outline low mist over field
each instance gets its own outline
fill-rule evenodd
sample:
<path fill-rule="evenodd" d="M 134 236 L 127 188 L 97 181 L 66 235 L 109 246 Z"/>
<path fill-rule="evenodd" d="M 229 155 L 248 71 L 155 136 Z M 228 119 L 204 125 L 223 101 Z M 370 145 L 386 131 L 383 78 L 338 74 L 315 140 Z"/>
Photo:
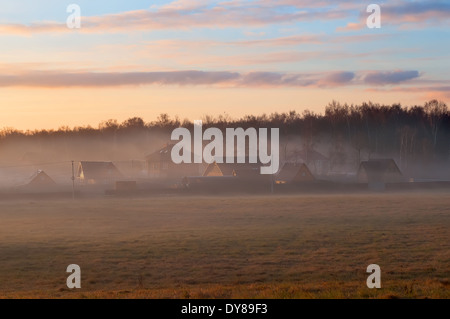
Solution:
<path fill-rule="evenodd" d="M 0 13 L 0 252 L 0 298 L 181 298 L 177 303 L 146 303 L 145 313 L 163 313 L 170 318 L 182 315 L 285 318 L 278 310 L 307 313 L 302 304 L 276 308 L 271 300 L 248 301 L 244 299 L 347 298 L 450 298 L 450 62 L 450 0 L 385 0 L 377 2 L 312 0 L 223 0 L 93 1 L 17 0 L 3 1 Z M 203 304 L 203 298 L 222 299 Z"/>
<path fill-rule="evenodd" d="M 223 130 L 228 127 L 280 128 L 280 153 L 281 161 L 299 161 L 298 155 L 307 152 L 317 154 L 327 159 L 327 168 L 318 168 L 311 155 L 309 161 L 302 158 L 317 175 L 355 175 L 361 161 L 380 158 L 393 158 L 407 178 L 431 180 L 450 180 L 449 160 L 450 148 L 450 114 L 445 103 L 433 100 L 422 106 L 381 105 L 372 103 L 348 106 L 333 102 L 326 107 L 323 115 L 305 111 L 301 114 L 294 112 L 255 116 L 250 115 L 240 119 L 232 119 L 227 116 L 212 117 L 207 115 L 202 119 L 204 128 L 215 127 Z M 71 128 L 66 127 L 56 130 L 29 131 L 25 132 L 4 128 L 0 134 L 0 184 L 4 187 L 19 183 L 29 177 L 38 169 L 44 170 L 60 183 L 70 183 L 71 169 L 71 161 L 108 161 L 117 162 L 144 161 L 146 155 L 150 154 L 171 142 L 170 137 L 172 130 L 181 126 L 192 130 L 193 124 L 187 120 L 171 119 L 167 114 L 161 114 L 158 120 L 148 123 L 140 118 L 132 118 L 122 123 L 112 120 L 101 122 L 97 128 L 87 126 Z"/>
<path fill-rule="evenodd" d="M 426 193 L 383 195 L 355 195 L 215 197 L 165 197 L 145 199 L 103 199 L 71 201 L 54 201 L 0 202 L 0 298 L 23 297 L 78 298 L 82 297 L 129 298 L 422 298 L 449 298 L 450 258 L 449 234 L 450 220 L 448 212 L 450 201 L 448 192 Z M 69 290 L 65 285 L 66 267 L 74 262 L 82 268 L 82 290 Z M 366 286 L 366 267 L 373 263 L 379 264 L 382 271 L 382 289 L 369 290 Z"/>
<path fill-rule="evenodd" d="M 355 106 L 340 105 L 333 101 L 322 114 L 295 112 L 246 117 L 237 121 L 226 117 L 203 117 L 204 127 L 280 128 L 280 153 L 282 168 L 272 178 L 244 177 L 235 171 L 227 174 L 224 166 L 211 167 L 186 180 L 182 175 L 151 175 L 170 164 L 170 133 L 179 126 L 193 130 L 193 123 L 161 115 L 158 121 L 147 123 L 138 117 L 119 123 L 110 119 L 97 127 L 63 128 L 56 131 L 21 132 L 10 129 L 2 130 L 0 145 L 2 195 L 0 202 L 0 298 L 293 298 L 449 298 L 449 275 L 449 162 L 450 114 L 443 102 L 431 101 L 423 107 L 386 106 L 370 104 Z M 116 184 L 103 184 L 84 176 L 94 166 L 122 169 Z M 13 188 L 36 170 L 50 175 L 54 184 L 50 191 L 38 182 L 34 188 Z M 82 291 L 70 290 L 65 285 L 65 266 L 76 263 L 82 270 Z M 382 269 L 383 289 L 369 290 L 366 286 L 366 266 L 377 263 Z M 396 175 L 393 181 L 382 169 L 371 170 L 373 164 L 385 163 L 389 174 Z M 76 183 L 72 190 L 72 159 Z M 135 175 L 126 175 L 131 164 Z M 78 163 L 85 168 L 80 177 Z"/>

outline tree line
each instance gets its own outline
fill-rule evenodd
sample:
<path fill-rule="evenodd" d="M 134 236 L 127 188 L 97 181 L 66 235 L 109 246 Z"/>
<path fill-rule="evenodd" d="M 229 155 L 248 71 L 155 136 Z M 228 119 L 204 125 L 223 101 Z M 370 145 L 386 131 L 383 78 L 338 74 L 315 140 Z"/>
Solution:
<path fill-rule="evenodd" d="M 450 113 L 446 104 L 437 100 L 431 100 L 422 105 L 417 105 L 406 107 L 399 104 L 386 105 L 369 102 L 356 105 L 342 104 L 336 101 L 329 103 L 322 114 L 306 110 L 301 113 L 293 110 L 288 112 L 256 115 L 247 115 L 236 120 L 227 115 L 212 116 L 208 115 L 203 117 L 203 126 L 221 128 L 232 127 L 279 128 L 281 139 L 287 140 L 298 137 L 302 140 L 302 148 L 313 149 L 317 143 L 327 143 L 330 148 L 329 155 L 331 159 L 337 160 L 351 148 L 361 159 L 362 154 L 386 154 L 395 155 L 401 162 L 447 160 L 449 156 L 450 146 Z M 70 127 L 62 127 L 56 130 L 21 131 L 11 128 L 5 128 L 0 131 L 0 143 L 13 142 L 36 139 L 88 137 L 103 140 L 119 139 L 130 134 L 143 134 L 147 136 L 154 134 L 164 135 L 170 140 L 170 133 L 177 127 L 193 128 L 193 123 L 188 120 L 181 121 L 178 117 L 172 118 L 166 114 L 161 114 L 155 121 L 147 122 L 137 116 L 120 123 L 116 120 L 108 120 L 100 123 L 97 128 L 90 126 Z"/>

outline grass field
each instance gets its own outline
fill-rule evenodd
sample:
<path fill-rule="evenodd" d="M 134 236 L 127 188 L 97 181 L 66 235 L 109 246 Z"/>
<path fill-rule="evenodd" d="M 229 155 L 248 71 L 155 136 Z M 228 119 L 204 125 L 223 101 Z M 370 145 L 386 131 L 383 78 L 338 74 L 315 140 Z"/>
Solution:
<path fill-rule="evenodd" d="M 416 193 L 411 194 L 321 195 L 226 197 L 163 197 L 139 199 L 120 199 L 116 198 L 50 201 L 0 201 L 0 298 L 294 298 L 450 298 L 450 193 Z M 70 264 L 80 264 L 82 275 L 82 289 L 69 290 L 66 286 L 66 267 Z M 381 265 L 382 289 L 368 289 L 366 267 L 373 263 Z"/>

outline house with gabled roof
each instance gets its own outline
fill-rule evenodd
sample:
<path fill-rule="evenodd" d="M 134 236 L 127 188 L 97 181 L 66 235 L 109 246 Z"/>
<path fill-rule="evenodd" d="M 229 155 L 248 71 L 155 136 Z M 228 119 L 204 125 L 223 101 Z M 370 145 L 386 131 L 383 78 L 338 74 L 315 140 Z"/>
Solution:
<path fill-rule="evenodd" d="M 300 183 L 307 182 L 314 182 L 315 178 L 309 169 L 306 164 L 302 163 L 301 164 L 293 163 L 285 163 L 282 167 L 279 172 L 275 177 L 275 183 L 278 184 Z"/>
<path fill-rule="evenodd" d="M 211 176 L 229 176 L 250 177 L 260 175 L 260 168 L 261 164 L 253 163 L 236 163 L 237 161 L 236 159 L 234 163 L 220 163 L 214 162 L 208 165 L 202 175 L 204 177 Z"/>
<path fill-rule="evenodd" d="M 322 175 L 326 174 L 330 168 L 330 162 L 329 158 L 325 156 L 316 150 L 311 148 L 303 148 L 303 149 L 292 152 L 292 155 L 287 158 L 287 162 L 292 163 L 303 163 L 308 165 L 308 169 L 312 168 L 311 169 L 315 174 Z"/>
<path fill-rule="evenodd" d="M 36 172 L 21 185 L 18 188 L 22 190 L 29 191 L 37 192 L 40 191 L 53 191 L 57 190 L 58 185 L 57 184 L 49 175 L 42 170 L 37 170 Z"/>
<path fill-rule="evenodd" d="M 172 161 L 171 155 L 172 149 L 176 144 L 165 144 L 163 147 L 145 156 L 148 177 L 154 178 L 171 179 L 176 179 L 181 178 L 187 176 L 197 176 L 202 173 L 203 168 L 202 164 L 194 163 L 183 163 L 177 164 Z M 193 162 L 193 154 L 191 154 L 191 158 Z"/>
<path fill-rule="evenodd" d="M 84 184 L 94 185 L 111 184 L 124 177 L 112 162 L 102 161 L 81 161 L 79 164 L 76 177 L 78 181 Z"/>
<path fill-rule="evenodd" d="M 396 163 L 393 159 L 375 159 L 373 160 L 365 161 L 361 162 L 357 174 L 357 179 L 359 183 L 367 183 L 370 189 L 384 189 L 386 183 L 393 183 L 402 182 L 404 178 L 403 177 L 402 173 Z"/>

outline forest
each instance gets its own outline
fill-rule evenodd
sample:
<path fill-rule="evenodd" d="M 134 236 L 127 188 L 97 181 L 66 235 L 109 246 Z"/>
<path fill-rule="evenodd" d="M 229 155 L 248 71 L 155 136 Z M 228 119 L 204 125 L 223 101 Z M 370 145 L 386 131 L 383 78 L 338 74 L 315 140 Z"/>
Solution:
<path fill-rule="evenodd" d="M 217 116 L 205 115 L 202 120 L 204 128 L 215 127 L 222 129 L 230 127 L 280 128 L 281 148 L 285 147 L 286 158 L 290 141 L 294 141 L 304 149 L 314 149 L 319 145 L 327 145 L 326 155 L 333 162 L 345 161 L 350 152 L 359 160 L 376 155 L 384 155 L 396 158 L 404 168 L 409 163 L 444 163 L 449 159 L 450 145 L 450 113 L 444 101 L 430 100 L 423 105 L 405 106 L 398 104 L 386 105 L 369 102 L 358 105 L 342 104 L 334 100 L 326 106 L 323 113 L 316 113 L 306 110 L 301 113 L 293 110 L 286 113 L 278 113 L 255 115 L 247 115 L 236 120 L 225 114 Z M 51 152 L 51 148 L 68 159 L 73 158 L 84 149 L 90 149 L 91 157 L 118 159 L 129 159 L 154 150 L 170 140 L 170 134 L 177 127 L 193 128 L 193 122 L 186 119 L 181 121 L 178 117 L 172 118 L 166 114 L 161 114 L 155 121 L 147 122 L 138 117 L 131 118 L 121 123 L 113 119 L 102 122 L 97 126 L 61 127 L 56 130 L 21 131 L 11 128 L 5 128 L 0 131 L 0 159 L 3 150 L 23 144 L 31 150 L 36 150 L 37 145 L 42 150 Z M 134 145 L 133 151 L 127 152 L 125 146 Z"/>

